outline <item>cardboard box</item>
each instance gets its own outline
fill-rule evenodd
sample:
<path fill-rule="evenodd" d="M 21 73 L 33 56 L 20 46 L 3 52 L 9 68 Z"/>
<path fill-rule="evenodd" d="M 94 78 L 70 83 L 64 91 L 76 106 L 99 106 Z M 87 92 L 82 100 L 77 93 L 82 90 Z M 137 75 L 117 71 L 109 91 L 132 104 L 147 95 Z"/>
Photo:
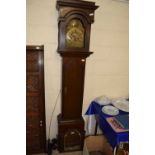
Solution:
<path fill-rule="evenodd" d="M 100 136 L 90 136 L 86 138 L 85 139 L 84 144 L 83 155 L 90 155 L 90 152 L 94 151 L 98 151 L 103 153 L 103 155 L 111 155 L 113 154 L 112 149 L 110 145 L 107 141 L 105 137 L 102 135 L 98 135 Z"/>

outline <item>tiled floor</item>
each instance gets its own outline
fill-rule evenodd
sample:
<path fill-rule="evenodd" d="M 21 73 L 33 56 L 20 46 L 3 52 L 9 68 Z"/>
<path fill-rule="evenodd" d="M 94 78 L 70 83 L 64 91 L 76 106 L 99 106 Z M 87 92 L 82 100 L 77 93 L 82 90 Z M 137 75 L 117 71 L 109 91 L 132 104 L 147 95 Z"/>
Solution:
<path fill-rule="evenodd" d="M 80 151 L 75 152 L 71 152 L 67 153 L 69 152 L 65 153 L 60 153 L 57 151 L 53 151 L 52 155 L 82 155 L 82 152 Z M 48 155 L 44 153 L 40 154 L 32 154 L 35 155 Z"/>

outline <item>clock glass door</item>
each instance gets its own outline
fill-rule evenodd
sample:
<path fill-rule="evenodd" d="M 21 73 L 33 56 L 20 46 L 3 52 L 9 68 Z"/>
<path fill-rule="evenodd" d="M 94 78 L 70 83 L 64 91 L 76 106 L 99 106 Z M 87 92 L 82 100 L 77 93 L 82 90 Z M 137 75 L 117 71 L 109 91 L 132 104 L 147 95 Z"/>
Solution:
<path fill-rule="evenodd" d="M 84 46 L 84 28 L 80 20 L 78 19 L 74 19 L 70 21 L 67 27 L 66 32 L 66 46 L 70 48 L 83 48 Z"/>

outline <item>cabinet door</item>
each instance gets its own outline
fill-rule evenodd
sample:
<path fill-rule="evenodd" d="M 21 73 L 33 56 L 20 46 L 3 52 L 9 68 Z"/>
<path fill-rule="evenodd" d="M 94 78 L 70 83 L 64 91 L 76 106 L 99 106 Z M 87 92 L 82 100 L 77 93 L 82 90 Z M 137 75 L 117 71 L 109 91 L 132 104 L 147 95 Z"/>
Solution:
<path fill-rule="evenodd" d="M 63 74 L 62 89 L 63 87 L 62 94 L 62 117 L 65 119 L 73 119 L 80 118 L 81 116 L 82 107 L 83 97 L 83 89 L 84 81 L 85 63 L 85 59 L 83 59 L 79 57 L 64 57 L 63 60 Z"/>
<path fill-rule="evenodd" d="M 45 134 L 45 111 L 44 92 L 44 78 L 43 61 L 44 57 L 43 56 L 43 51 L 36 50 L 28 48 L 26 52 L 26 146 L 27 154 L 44 152 L 45 150 L 46 139 Z"/>

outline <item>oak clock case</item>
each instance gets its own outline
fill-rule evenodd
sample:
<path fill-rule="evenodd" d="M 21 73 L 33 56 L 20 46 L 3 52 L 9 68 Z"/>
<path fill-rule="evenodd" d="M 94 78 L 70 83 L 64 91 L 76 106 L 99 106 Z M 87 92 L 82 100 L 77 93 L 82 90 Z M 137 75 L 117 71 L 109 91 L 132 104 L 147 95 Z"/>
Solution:
<path fill-rule="evenodd" d="M 68 151 L 83 150 L 83 144 L 85 135 L 84 126 L 84 121 L 82 117 L 83 92 L 84 88 L 85 63 L 86 59 L 89 55 L 94 53 L 89 51 L 90 31 L 91 25 L 94 21 L 94 11 L 99 7 L 93 2 L 78 0 L 79 1 L 73 0 L 57 0 L 57 4 L 56 6 L 59 13 L 58 24 L 58 47 L 57 52 L 61 55 L 62 59 L 62 93 L 61 100 L 62 104 L 61 107 L 61 112 L 58 116 L 58 148 L 60 152 Z"/>

